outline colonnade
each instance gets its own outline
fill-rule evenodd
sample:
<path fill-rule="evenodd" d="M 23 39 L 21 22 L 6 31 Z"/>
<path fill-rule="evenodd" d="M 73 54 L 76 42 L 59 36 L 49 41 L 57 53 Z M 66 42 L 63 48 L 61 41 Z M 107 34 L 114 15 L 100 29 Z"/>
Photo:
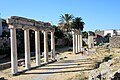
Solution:
<path fill-rule="evenodd" d="M 40 66 L 41 65 L 40 58 L 40 34 L 39 34 L 41 30 L 44 34 L 44 62 L 47 63 L 48 61 L 48 32 L 51 32 L 51 46 L 52 60 L 55 60 L 55 50 L 54 35 L 54 30 L 51 26 L 50 28 L 50 23 L 46 23 L 40 22 L 33 20 L 21 17 L 15 16 L 11 16 L 11 17 L 7 19 L 7 22 L 9 26 L 10 31 L 11 45 L 11 73 L 13 74 L 17 74 L 18 70 L 18 66 L 17 53 L 17 48 L 16 33 L 16 29 L 23 29 L 24 31 L 24 38 L 25 54 L 25 69 L 29 69 L 31 68 L 30 57 L 30 46 L 29 31 L 31 29 L 35 31 L 35 45 L 36 61 L 36 66 Z"/>
<path fill-rule="evenodd" d="M 74 54 L 80 52 L 82 47 L 82 34 L 80 30 L 74 29 L 72 30 L 73 40 L 73 52 Z"/>

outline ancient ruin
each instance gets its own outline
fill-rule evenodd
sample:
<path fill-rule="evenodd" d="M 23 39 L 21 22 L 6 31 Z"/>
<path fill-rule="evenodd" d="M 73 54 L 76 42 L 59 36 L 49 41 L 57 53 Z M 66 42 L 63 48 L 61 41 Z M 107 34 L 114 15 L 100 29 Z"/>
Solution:
<path fill-rule="evenodd" d="M 82 45 L 82 35 L 81 31 L 77 29 L 73 29 L 72 31 L 73 39 L 73 53 L 77 53 L 81 51 Z"/>
<path fill-rule="evenodd" d="M 49 31 L 50 33 L 51 31 L 51 48 L 53 60 L 55 60 L 55 51 L 54 36 L 54 28 L 52 28 L 50 23 L 43 22 L 34 20 L 21 17 L 16 16 L 12 16 L 8 18 L 7 21 L 7 22 L 9 26 L 10 31 L 11 43 L 11 66 L 12 74 L 17 74 L 18 70 L 18 66 L 17 53 L 17 49 L 16 34 L 16 29 L 20 29 L 24 30 L 24 36 L 25 52 L 25 69 L 29 69 L 31 68 L 30 59 L 30 45 L 29 34 L 29 30 L 34 30 L 35 32 L 35 43 L 36 59 L 36 66 L 39 66 L 41 62 L 40 61 L 40 37 L 39 33 L 41 30 L 44 34 L 44 62 L 47 63 L 48 61 L 48 36 L 47 36 Z"/>

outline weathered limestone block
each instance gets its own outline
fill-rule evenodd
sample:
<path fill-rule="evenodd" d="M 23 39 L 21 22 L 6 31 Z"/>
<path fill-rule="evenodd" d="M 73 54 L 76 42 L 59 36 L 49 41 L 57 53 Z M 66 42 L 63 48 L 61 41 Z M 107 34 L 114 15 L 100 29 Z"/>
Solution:
<path fill-rule="evenodd" d="M 45 30 L 50 31 L 54 31 L 54 29 L 55 28 L 51 27 L 51 24 L 47 22 L 38 21 L 31 19 L 26 18 L 17 16 L 12 16 L 7 19 L 7 23 L 10 25 L 13 25 L 8 27 L 11 28 L 27 29 L 38 30 Z"/>
<path fill-rule="evenodd" d="M 101 75 L 99 70 L 97 69 L 93 70 L 92 70 L 89 75 L 89 80 L 100 80 L 99 77 Z"/>
<path fill-rule="evenodd" d="M 110 43 L 111 47 L 116 48 L 120 48 L 120 36 L 114 36 L 110 38 Z"/>
<path fill-rule="evenodd" d="M 116 64 L 120 63 L 120 57 L 115 57 L 115 58 L 113 58 L 112 60 L 109 60 L 108 62 L 105 62 L 100 64 L 100 67 L 98 69 L 93 70 L 89 73 L 89 80 L 112 80 L 113 79 L 114 80 L 114 76 L 116 78 L 117 77 L 118 80 L 120 79 L 120 76 L 116 76 L 115 74 L 117 74 L 118 75 L 120 73 L 120 69 L 118 69 L 117 71 L 112 72 L 112 67 L 110 67 Z M 118 74 L 117 73 L 118 73 Z"/>
<path fill-rule="evenodd" d="M 110 64 L 106 62 L 105 62 L 101 64 L 99 70 L 101 74 L 101 80 L 107 79 L 107 78 L 109 75 L 111 71 L 110 68 Z"/>

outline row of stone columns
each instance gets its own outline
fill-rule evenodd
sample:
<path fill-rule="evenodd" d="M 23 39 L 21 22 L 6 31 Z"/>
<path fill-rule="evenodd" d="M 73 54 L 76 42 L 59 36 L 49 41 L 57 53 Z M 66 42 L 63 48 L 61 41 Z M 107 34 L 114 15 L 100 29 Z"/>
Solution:
<path fill-rule="evenodd" d="M 15 28 L 11 28 L 10 30 L 11 42 L 11 68 L 12 74 L 16 74 L 18 72 L 18 68 L 17 53 L 17 49 L 16 34 L 16 29 Z M 24 32 L 24 37 L 25 51 L 25 69 L 30 69 L 31 66 L 30 61 L 30 44 L 29 33 L 29 29 L 25 29 Z M 35 33 L 35 45 L 36 59 L 36 66 L 40 66 L 40 62 L 41 64 L 40 59 L 40 37 L 39 30 L 36 30 Z M 47 63 L 48 61 L 48 32 L 46 31 L 44 31 L 44 62 Z M 51 47 L 52 57 L 54 61 L 55 59 L 55 51 L 54 36 L 54 32 L 51 32 Z"/>
<path fill-rule="evenodd" d="M 82 36 L 79 32 L 79 34 L 73 31 L 73 52 L 74 54 L 80 52 L 82 47 Z"/>

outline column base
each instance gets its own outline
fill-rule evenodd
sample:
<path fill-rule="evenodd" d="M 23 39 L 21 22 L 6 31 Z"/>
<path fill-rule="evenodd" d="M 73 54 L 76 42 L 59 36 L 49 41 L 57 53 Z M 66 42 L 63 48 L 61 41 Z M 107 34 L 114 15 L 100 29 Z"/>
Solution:
<path fill-rule="evenodd" d="M 15 73 L 10 74 L 13 76 L 15 76 L 19 75 L 19 72 Z"/>

